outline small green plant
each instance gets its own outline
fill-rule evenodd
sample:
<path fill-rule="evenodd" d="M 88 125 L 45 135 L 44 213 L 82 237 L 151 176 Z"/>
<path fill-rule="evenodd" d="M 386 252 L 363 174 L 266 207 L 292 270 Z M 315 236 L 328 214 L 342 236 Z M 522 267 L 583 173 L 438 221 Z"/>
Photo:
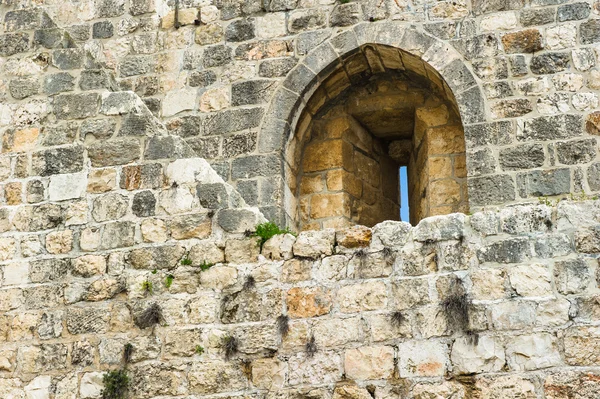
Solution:
<path fill-rule="evenodd" d="M 147 293 L 152 293 L 153 291 L 153 284 L 151 281 L 145 280 L 141 285 L 142 291 L 146 292 Z"/>
<path fill-rule="evenodd" d="M 174 278 L 175 277 L 171 274 L 168 274 L 165 279 L 165 286 L 168 290 L 170 288 L 173 282 Z"/>
<path fill-rule="evenodd" d="M 200 345 L 196 345 L 195 350 L 195 351 L 198 355 L 202 355 L 204 352 L 204 348 Z"/>
<path fill-rule="evenodd" d="M 109 371 L 103 375 L 103 380 L 104 388 L 102 392 L 102 399 L 125 399 L 127 393 L 129 382 L 129 378 L 125 369 L 121 370 L 115 370 Z"/>
<path fill-rule="evenodd" d="M 288 229 L 282 229 L 273 222 L 267 222 L 265 223 L 259 224 L 255 227 L 255 231 L 252 235 L 259 238 L 259 244 L 261 249 L 266 241 L 276 235 L 283 234 L 295 234 Z"/>
<path fill-rule="evenodd" d="M 181 260 L 181 265 L 183 265 L 187 266 L 192 265 L 192 260 L 188 257 L 186 257 Z"/>
<path fill-rule="evenodd" d="M 206 261 L 205 259 L 199 266 L 202 271 L 205 271 L 211 268 L 215 264 L 207 262 Z"/>
<path fill-rule="evenodd" d="M 350 2 L 350 0 L 340 0 L 338 1 L 342 4 L 346 4 Z"/>
<path fill-rule="evenodd" d="M 151 273 L 153 274 L 157 274 L 157 269 L 155 269 L 157 268 L 153 269 Z"/>

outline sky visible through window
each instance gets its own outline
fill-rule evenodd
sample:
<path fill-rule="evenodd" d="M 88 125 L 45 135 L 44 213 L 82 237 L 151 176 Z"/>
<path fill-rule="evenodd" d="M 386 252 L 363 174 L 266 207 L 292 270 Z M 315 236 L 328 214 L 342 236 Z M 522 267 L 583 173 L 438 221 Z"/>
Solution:
<path fill-rule="evenodd" d="M 400 220 L 403 221 L 409 222 L 409 212 L 408 189 L 408 185 L 407 166 L 401 166 L 399 170 L 400 180 Z"/>

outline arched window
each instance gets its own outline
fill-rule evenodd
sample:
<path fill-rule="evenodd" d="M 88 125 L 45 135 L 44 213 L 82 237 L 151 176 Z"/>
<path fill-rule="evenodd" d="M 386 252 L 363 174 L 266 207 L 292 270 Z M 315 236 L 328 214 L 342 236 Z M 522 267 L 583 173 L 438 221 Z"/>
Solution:
<path fill-rule="evenodd" d="M 296 124 L 286 149 L 287 183 L 294 200 L 287 204 L 287 211 L 301 230 L 361 224 L 371 226 L 383 220 L 400 220 L 400 206 L 409 208 L 410 222 L 414 224 L 426 216 L 468 211 L 464 132 L 455 100 L 449 87 L 434 69 L 418 57 L 393 47 L 382 45 L 366 44 L 343 56 L 311 94 Z M 400 171 L 405 166 L 408 180 L 401 182 Z M 401 197 L 408 198 L 408 203 L 401 204 Z"/>

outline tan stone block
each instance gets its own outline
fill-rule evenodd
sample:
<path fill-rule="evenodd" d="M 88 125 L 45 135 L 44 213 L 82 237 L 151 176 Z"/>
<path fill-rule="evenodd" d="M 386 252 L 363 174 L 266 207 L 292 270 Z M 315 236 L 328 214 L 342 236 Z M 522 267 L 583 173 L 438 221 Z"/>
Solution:
<path fill-rule="evenodd" d="M 343 246 L 347 248 L 351 248 L 364 247 L 369 246 L 372 236 L 372 232 L 370 228 L 363 226 L 357 225 L 359 226 L 354 226 L 336 233 L 336 240 L 338 244 Z"/>
<path fill-rule="evenodd" d="M 312 264 L 312 260 L 289 259 L 285 262 L 282 267 L 281 274 L 281 281 L 290 283 L 308 280 L 310 280 L 311 276 Z"/>
<path fill-rule="evenodd" d="M 322 288 L 302 287 L 291 288 L 287 293 L 287 300 L 288 314 L 294 318 L 299 318 L 319 316 L 326 314 L 331 310 L 332 302 L 331 293 Z"/>
<path fill-rule="evenodd" d="M 464 133 L 462 127 L 458 126 L 440 126 L 442 127 L 431 128 L 426 131 L 427 138 L 430 155 L 441 154 L 446 154 L 461 153 L 465 151 Z"/>
<path fill-rule="evenodd" d="M 105 273 L 107 268 L 106 257 L 99 255 L 85 255 L 80 257 L 73 260 L 73 273 L 78 276 L 86 277 L 90 277 L 94 275 L 101 275 Z"/>
<path fill-rule="evenodd" d="M 12 182 L 4 185 L 4 192 L 5 200 L 7 205 L 16 205 L 22 203 L 21 199 L 22 185 L 20 182 Z"/>
<path fill-rule="evenodd" d="M 428 170 L 430 179 L 438 179 L 452 176 L 452 170 L 453 172 L 452 163 L 452 158 L 448 156 L 444 156 L 442 157 L 431 157 L 429 160 L 429 166 Z"/>
<path fill-rule="evenodd" d="M 449 117 L 449 112 L 447 106 L 443 104 L 439 106 L 434 108 L 427 107 L 419 108 L 415 110 L 415 117 L 417 121 L 416 123 L 420 124 L 424 127 L 431 127 L 444 125 L 448 123 Z"/>
<path fill-rule="evenodd" d="M 198 17 L 198 10 L 195 8 L 190 8 L 186 9 L 178 9 L 178 21 L 181 26 L 194 24 L 194 22 Z M 175 10 L 172 10 L 162 18 L 161 25 L 161 29 L 168 29 L 174 27 L 175 21 Z"/>
<path fill-rule="evenodd" d="M 369 184 L 364 184 L 363 187 L 362 198 L 361 198 L 364 203 L 368 205 L 372 205 L 376 204 L 379 200 L 381 196 L 381 192 Z"/>
<path fill-rule="evenodd" d="M 2 152 L 21 152 L 28 151 L 34 148 L 40 133 L 39 128 L 24 128 L 26 129 L 15 130 L 11 130 L 4 133 L 2 147 Z"/>
<path fill-rule="evenodd" d="M 333 139 L 338 138 L 342 138 L 347 131 L 351 129 L 351 121 L 349 116 L 345 115 L 343 116 L 337 117 L 326 121 L 320 124 L 317 130 L 320 137 Z"/>
<path fill-rule="evenodd" d="M 303 170 L 306 172 L 313 172 L 342 167 L 352 171 L 352 145 L 342 140 L 338 139 L 310 143 L 306 146 L 303 161 Z"/>
<path fill-rule="evenodd" d="M 323 194 L 316 194 L 312 196 L 310 204 L 310 218 L 315 219 L 337 216 L 343 216 L 350 217 L 351 213 L 351 201 L 349 195 L 342 192 L 343 193 Z"/>
<path fill-rule="evenodd" d="M 343 68 L 339 68 L 336 72 L 329 76 L 323 84 L 330 98 L 334 98 L 351 85 L 350 81 Z"/>
<path fill-rule="evenodd" d="M 2 237 L 0 240 L 0 262 L 13 258 L 16 252 L 16 242 L 14 238 L 10 237 Z M 5 269 L 5 274 L 7 271 Z"/>
<path fill-rule="evenodd" d="M 394 348 L 387 346 L 375 346 L 373 347 L 363 347 L 355 349 L 350 349 L 345 352 L 344 362 L 346 374 L 350 379 L 357 380 L 362 380 L 387 379 L 393 374 L 394 368 Z"/>
<path fill-rule="evenodd" d="M 322 221 L 322 227 L 325 228 L 330 228 L 335 229 L 337 230 L 346 228 L 355 225 L 351 220 L 345 217 L 336 217 Z"/>
<path fill-rule="evenodd" d="M 157 219 L 144 219 L 141 224 L 141 232 L 144 242 L 165 242 L 168 238 L 167 230 L 166 225 L 163 220 Z"/>
<path fill-rule="evenodd" d="M 437 180 L 430 183 L 430 195 L 429 202 L 431 207 L 442 205 L 456 204 L 456 203 L 460 202 L 461 196 L 461 185 L 454 180 L 450 179 L 445 179 L 441 180 Z"/>
<path fill-rule="evenodd" d="M 141 184 L 141 166 L 137 165 L 132 166 L 127 166 L 123 167 L 121 177 L 121 182 L 120 187 L 128 190 L 135 190 L 140 188 Z"/>
<path fill-rule="evenodd" d="M 354 165 L 357 177 L 363 181 L 368 183 L 374 187 L 379 187 L 381 182 L 380 183 L 381 175 L 381 170 L 378 162 L 360 152 L 356 151 L 354 153 Z"/>
<path fill-rule="evenodd" d="M 321 228 L 321 223 L 319 222 L 308 222 L 310 223 L 303 224 L 301 228 L 301 231 L 307 231 L 320 230 Z"/>
<path fill-rule="evenodd" d="M 466 158 L 465 154 L 461 154 L 461 155 L 454 157 L 454 177 L 459 178 L 467 178 Z"/>
<path fill-rule="evenodd" d="M 408 140 L 398 140 L 392 141 L 389 145 L 388 153 L 391 158 L 397 162 L 402 165 L 406 165 L 409 163 L 411 155 L 413 148 L 412 141 L 407 139 Z"/>
<path fill-rule="evenodd" d="M 388 301 L 387 296 L 387 289 L 384 283 L 380 281 L 368 282 L 343 286 L 338 292 L 336 296 L 340 311 L 347 313 L 380 309 L 386 307 Z"/>
<path fill-rule="evenodd" d="M 447 206 L 439 206 L 431 207 L 428 212 L 426 216 L 428 217 L 430 216 L 447 215 L 451 213 L 455 210 L 455 206 L 449 205 Z"/>
<path fill-rule="evenodd" d="M 70 230 L 64 230 L 62 231 L 57 231 L 49 233 L 46 237 L 46 247 L 47 251 L 53 254 L 60 254 L 67 253 L 72 250 L 73 238 L 73 232 Z"/>
<path fill-rule="evenodd" d="M 95 169 L 91 171 L 88 175 L 88 182 L 87 191 L 93 193 L 101 193 L 109 191 L 116 187 L 116 170 L 112 168 L 105 169 Z"/>
<path fill-rule="evenodd" d="M 322 192 L 324 188 L 323 178 L 320 174 L 315 176 L 302 176 L 300 186 L 300 195 L 304 195 Z"/>
<path fill-rule="evenodd" d="M 600 365 L 600 327 L 572 327 L 567 330 L 565 337 L 565 357 L 566 361 L 569 365 L 580 366 L 595 366 Z"/>
<path fill-rule="evenodd" d="M 362 181 L 356 178 L 353 174 L 342 169 L 337 169 L 328 172 L 326 177 L 327 181 L 327 187 L 329 191 L 340 191 L 342 190 L 348 193 L 357 198 L 360 198 L 362 194 Z"/>
<path fill-rule="evenodd" d="M 287 371 L 287 363 L 282 362 L 275 358 L 266 358 L 264 359 L 258 359 L 252 362 L 252 382 L 258 389 L 280 389 L 284 387 Z"/>

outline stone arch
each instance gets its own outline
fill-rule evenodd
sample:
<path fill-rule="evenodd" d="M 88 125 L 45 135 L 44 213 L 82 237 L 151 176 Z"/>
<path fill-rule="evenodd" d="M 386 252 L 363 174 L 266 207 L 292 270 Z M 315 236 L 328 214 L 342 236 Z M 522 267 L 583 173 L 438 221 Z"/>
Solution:
<path fill-rule="evenodd" d="M 387 54 L 377 55 L 386 68 L 406 68 L 428 80 L 436 92 L 449 98 L 463 127 L 485 121 L 484 102 L 480 88 L 474 75 L 468 68 L 459 52 L 446 42 L 419 31 L 409 24 L 399 22 L 361 23 L 327 40 L 311 51 L 288 75 L 274 95 L 268 111 L 263 119 L 259 136 L 260 148 L 262 152 L 279 152 L 283 160 L 283 207 L 289 224 L 293 224 L 296 219 L 294 213 L 297 208 L 297 182 L 294 181 L 296 172 L 289 160 L 298 158 L 298 150 L 295 146 L 294 140 L 297 130 L 310 123 L 309 118 L 305 118 L 306 110 L 314 106 L 311 101 L 315 94 L 322 90 L 324 82 L 341 69 L 348 68 L 348 60 L 356 54 L 362 52 L 370 64 L 369 53 L 380 51 Z M 394 51 L 405 55 L 405 60 L 398 62 L 407 66 L 394 65 Z"/>

